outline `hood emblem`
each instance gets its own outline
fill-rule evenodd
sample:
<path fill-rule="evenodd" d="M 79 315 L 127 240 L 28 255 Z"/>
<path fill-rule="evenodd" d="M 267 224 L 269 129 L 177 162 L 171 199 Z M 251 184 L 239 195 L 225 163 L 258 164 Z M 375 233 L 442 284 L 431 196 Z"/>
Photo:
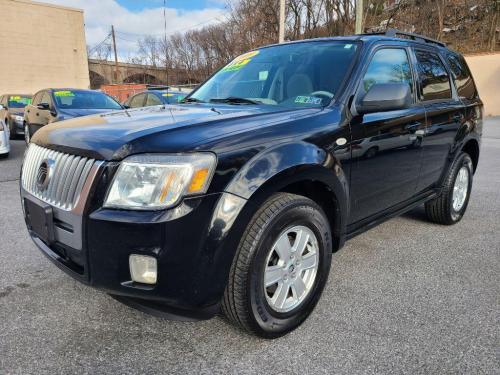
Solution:
<path fill-rule="evenodd" d="M 36 180 L 36 185 L 40 191 L 45 191 L 49 184 L 52 177 L 55 163 L 54 159 L 43 159 L 38 168 Z"/>

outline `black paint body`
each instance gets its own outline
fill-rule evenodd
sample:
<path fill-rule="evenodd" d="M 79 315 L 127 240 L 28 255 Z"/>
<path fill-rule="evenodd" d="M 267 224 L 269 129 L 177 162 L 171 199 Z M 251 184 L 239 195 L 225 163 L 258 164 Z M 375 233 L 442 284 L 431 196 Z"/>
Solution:
<path fill-rule="evenodd" d="M 84 213 L 84 272 L 78 275 L 69 271 L 60 258 L 39 240 L 34 238 L 40 248 L 62 268 L 84 282 L 117 295 L 125 296 L 129 302 L 153 309 L 167 309 L 176 315 L 198 318 L 210 317 L 215 313 L 227 282 L 230 266 L 246 225 L 264 200 L 276 191 L 298 192 L 320 201 L 332 224 L 335 251 L 349 238 L 384 220 L 438 195 L 442 178 L 456 154 L 464 148 L 478 152 L 473 156 L 477 165 L 482 127 L 482 103 L 478 97 L 468 100 L 459 98 L 454 87 L 452 101 L 424 104 L 417 100 L 408 109 L 361 115 L 354 114 L 351 104 L 355 99 L 357 85 L 374 50 L 383 46 L 396 46 L 410 50 L 424 43 L 391 38 L 370 36 L 344 38 L 360 45 L 356 61 L 339 96 L 326 108 L 287 109 L 275 106 L 234 105 L 194 103 L 144 108 L 65 121 L 63 126 L 46 126 L 38 131 L 32 142 L 45 147 L 106 161 L 94 185 Z M 183 200 L 176 208 L 163 211 L 128 211 L 102 208 L 104 197 L 120 161 L 130 155 L 145 153 L 187 153 L 197 151 L 209 151 L 217 155 L 217 169 L 206 195 Z M 132 252 L 156 256 L 159 264 L 158 284 L 154 286 L 137 285 L 130 281 L 128 258 Z M 398 137 L 413 140 L 409 143 L 384 149 L 380 148 L 369 157 L 354 154 L 355 146 L 363 142 L 383 142 Z M 445 54 L 446 48 L 426 45 L 422 47 Z M 336 141 L 344 137 L 348 142 L 339 146 Z M 301 43 L 322 43 L 318 40 Z"/>

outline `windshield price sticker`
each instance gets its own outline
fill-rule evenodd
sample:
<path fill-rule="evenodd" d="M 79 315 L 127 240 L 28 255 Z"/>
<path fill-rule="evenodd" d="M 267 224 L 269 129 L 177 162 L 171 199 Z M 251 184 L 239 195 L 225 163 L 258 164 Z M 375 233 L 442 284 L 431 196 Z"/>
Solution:
<path fill-rule="evenodd" d="M 55 91 L 54 94 L 57 97 L 73 97 L 76 95 L 71 91 L 66 90 L 64 91 Z"/>
<path fill-rule="evenodd" d="M 295 103 L 304 104 L 320 104 L 322 103 L 322 99 L 320 98 L 309 96 L 297 96 L 295 100 Z"/>
<path fill-rule="evenodd" d="M 19 96 L 15 95 L 17 96 L 10 96 L 9 98 L 9 102 L 12 102 L 24 104 L 26 105 L 31 103 L 31 98 L 30 98 Z"/>
<path fill-rule="evenodd" d="M 171 93 L 165 93 L 161 95 L 165 97 L 171 97 L 175 95 Z"/>
<path fill-rule="evenodd" d="M 259 51 L 253 51 L 246 53 L 235 58 L 232 62 L 222 69 L 223 72 L 230 72 L 237 71 L 244 67 L 245 66 L 250 62 L 251 62 L 252 58 L 253 57 L 259 54 Z"/>

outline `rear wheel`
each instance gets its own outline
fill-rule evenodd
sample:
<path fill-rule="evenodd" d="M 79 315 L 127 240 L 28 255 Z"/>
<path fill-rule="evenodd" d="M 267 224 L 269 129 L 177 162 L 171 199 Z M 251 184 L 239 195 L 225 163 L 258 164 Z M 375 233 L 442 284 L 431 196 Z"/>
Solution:
<path fill-rule="evenodd" d="M 473 165 L 470 156 L 466 153 L 462 152 L 454 162 L 446 178 L 440 195 L 436 198 L 426 203 L 425 208 L 429 220 L 440 224 L 451 225 L 460 221 L 466 211 L 469 201 L 473 178 Z"/>
<path fill-rule="evenodd" d="M 330 267 L 332 248 L 332 243 L 329 222 L 321 208 L 314 201 L 301 196 L 285 193 L 278 193 L 267 200 L 251 220 L 242 238 L 231 268 L 228 284 L 225 291 L 222 307 L 224 313 L 230 321 L 244 329 L 265 338 L 273 338 L 281 336 L 296 328 L 307 318 L 314 308 L 326 283 Z"/>

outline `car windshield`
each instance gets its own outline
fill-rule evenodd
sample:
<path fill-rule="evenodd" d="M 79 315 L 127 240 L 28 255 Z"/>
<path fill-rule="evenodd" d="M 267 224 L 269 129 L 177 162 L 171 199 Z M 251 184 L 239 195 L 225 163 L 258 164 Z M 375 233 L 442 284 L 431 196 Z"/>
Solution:
<path fill-rule="evenodd" d="M 256 104 L 277 105 L 295 107 L 314 107 L 327 105 L 336 96 L 352 62 L 356 52 L 357 46 L 353 42 L 329 41 L 315 41 L 317 42 L 296 43 L 274 46 L 252 51 L 238 57 L 215 74 L 190 96 L 184 101 L 199 102 L 216 102 L 241 105 L 246 104 Z"/>
<path fill-rule="evenodd" d="M 61 109 L 102 109 L 117 110 L 122 108 L 119 103 L 107 95 L 100 92 L 92 91 L 64 90 L 58 90 L 53 92 L 57 107 Z"/>
<path fill-rule="evenodd" d="M 13 95 L 9 96 L 8 105 L 9 108 L 23 108 L 27 105 L 31 103 L 31 96 Z"/>
<path fill-rule="evenodd" d="M 161 93 L 163 103 L 168 104 L 174 104 L 178 103 L 182 100 L 187 96 L 187 94 L 175 92 L 165 92 Z"/>

